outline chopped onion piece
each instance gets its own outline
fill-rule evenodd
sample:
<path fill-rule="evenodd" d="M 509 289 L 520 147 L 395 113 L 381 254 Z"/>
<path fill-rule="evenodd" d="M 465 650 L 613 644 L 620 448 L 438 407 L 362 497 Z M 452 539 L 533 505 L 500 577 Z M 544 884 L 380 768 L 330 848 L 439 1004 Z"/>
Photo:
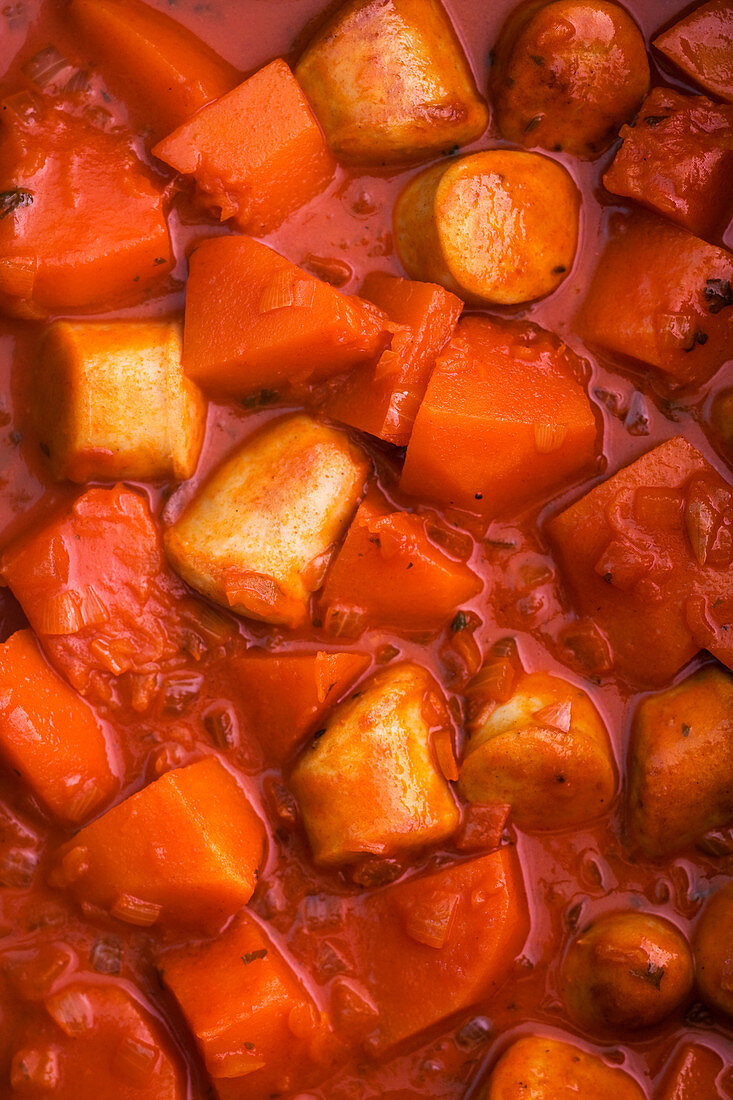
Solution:
<path fill-rule="evenodd" d="M 65 1034 L 71 1038 L 75 1038 L 92 1029 L 94 1025 L 94 1016 L 92 1006 L 87 996 L 78 990 L 70 989 L 61 992 L 47 999 L 45 1003 L 47 1011 Z"/>
<path fill-rule="evenodd" d="M 258 308 L 260 314 L 267 313 L 294 305 L 294 276 L 291 268 L 280 268 L 273 275 L 261 295 Z"/>
<path fill-rule="evenodd" d="M 110 910 L 112 916 L 127 923 L 140 927 L 149 927 L 156 923 L 162 910 L 162 906 L 156 903 L 143 900 L 127 894 L 120 894 L 116 900 Z"/>
<path fill-rule="evenodd" d="M 549 454 L 559 449 L 563 444 L 568 432 L 568 426 L 564 424 L 535 422 L 534 427 L 535 446 L 538 453 L 543 454 Z"/>
<path fill-rule="evenodd" d="M 18 1050 L 13 1057 L 10 1073 L 10 1085 L 20 1093 L 32 1088 L 44 1091 L 53 1091 L 60 1082 L 57 1052 L 50 1048 Z"/>
<path fill-rule="evenodd" d="M 148 1082 L 160 1059 L 160 1051 L 157 1046 L 129 1036 L 122 1041 L 115 1052 L 113 1059 L 113 1068 L 124 1079 L 134 1085 L 143 1086 Z"/>
<path fill-rule="evenodd" d="M 534 713 L 533 717 L 541 726 L 545 726 L 566 733 L 570 731 L 572 718 L 572 703 L 570 699 L 565 701 L 549 705 Z"/>

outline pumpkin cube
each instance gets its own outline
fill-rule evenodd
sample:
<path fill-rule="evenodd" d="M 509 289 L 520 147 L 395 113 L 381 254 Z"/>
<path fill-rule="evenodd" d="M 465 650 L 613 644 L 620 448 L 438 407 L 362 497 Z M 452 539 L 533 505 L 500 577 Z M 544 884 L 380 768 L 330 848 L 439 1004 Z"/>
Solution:
<path fill-rule="evenodd" d="M 17 632 L 0 646 L 0 755 L 22 776 L 43 808 L 65 825 L 76 824 L 102 808 L 116 793 L 119 787 L 118 768 L 114 746 L 108 742 L 104 729 L 91 708 L 46 662 L 31 630 L 24 629 Z"/>
<path fill-rule="evenodd" d="M 437 361 L 413 428 L 401 480 L 403 491 L 490 518 L 509 509 L 516 511 L 537 497 L 561 486 L 592 466 L 596 453 L 597 428 L 591 405 L 576 376 L 581 364 L 556 337 L 530 324 L 497 322 L 483 316 L 459 320 L 454 337 Z"/>
<path fill-rule="evenodd" d="M 197 387 L 182 374 L 180 328 L 171 322 L 139 322 L 85 323 L 55 322 L 45 331 L 41 344 L 33 394 L 36 432 L 55 478 L 84 482 L 94 479 L 134 478 L 148 481 L 161 478 L 186 479 L 193 474 L 202 447 L 207 407 Z"/>
<path fill-rule="evenodd" d="M 675 1053 L 664 1076 L 658 1100 L 698 1100 L 706 1096 L 714 1097 L 717 1092 L 717 1083 L 724 1068 L 724 1063 L 719 1053 L 710 1047 L 699 1043 L 684 1043 Z"/>
<path fill-rule="evenodd" d="M 428 672 L 413 663 L 404 663 L 381 670 L 367 681 L 360 692 L 345 701 L 327 718 L 325 729 L 303 752 L 293 771 L 290 784 L 299 803 L 316 862 L 323 864 L 345 863 L 367 854 L 390 856 L 450 837 L 459 825 L 459 810 L 446 780 L 439 767 L 433 743 L 436 734 L 450 732 L 450 722 L 440 690 Z"/>
<path fill-rule="evenodd" d="M 382 165 L 429 159 L 434 155 L 477 139 L 487 126 L 488 112 L 478 93 L 461 45 L 439 0 L 350 0 L 342 5 L 308 45 L 294 70 L 337 157 L 352 162 Z"/>
<path fill-rule="evenodd" d="M 709 0 L 695 8 L 684 17 L 654 39 L 653 45 L 690 78 L 712 94 L 733 103 L 733 66 L 731 46 L 733 39 L 733 12 L 729 0 Z"/>
<path fill-rule="evenodd" d="M 700 840 L 706 832 L 729 825 L 733 819 L 733 675 L 718 667 L 709 667 L 658 694 L 645 697 L 638 706 L 634 718 L 629 753 L 628 821 L 631 838 L 647 855 L 656 858 L 667 857 Z"/>
<path fill-rule="evenodd" d="M 645 1094 L 631 1076 L 615 1065 L 610 1065 L 600 1057 L 572 1044 L 557 1039 L 530 1035 L 516 1040 L 502 1055 L 495 1066 L 485 1088 L 480 1094 L 480 1100 L 523 1100 L 523 1094 L 535 1097 L 559 1097 L 562 1089 L 567 1095 L 591 1096 L 596 1100 L 645 1100 Z"/>
<path fill-rule="evenodd" d="M 265 854 L 266 830 L 239 784 L 214 756 L 167 773 L 81 830 L 74 839 L 60 849 L 54 877 L 55 884 L 67 888 L 79 901 L 101 907 L 123 922 L 146 928 L 155 923 L 191 926 L 215 932 L 251 898 Z"/>

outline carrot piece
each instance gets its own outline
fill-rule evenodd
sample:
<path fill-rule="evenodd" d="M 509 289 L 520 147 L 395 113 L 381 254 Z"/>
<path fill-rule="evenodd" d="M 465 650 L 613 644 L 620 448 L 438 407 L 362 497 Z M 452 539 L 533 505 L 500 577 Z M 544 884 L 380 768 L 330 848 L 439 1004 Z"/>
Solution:
<path fill-rule="evenodd" d="M 14 633 L 0 648 L 0 751 L 10 765 L 24 778 L 43 807 L 65 824 L 75 824 L 95 812 L 116 793 L 120 783 L 110 762 L 110 750 L 103 730 L 93 711 L 45 661 L 32 632 L 25 629 Z"/>
<path fill-rule="evenodd" d="M 533 325 L 494 322 L 483 316 L 459 320 L 455 335 L 437 361 L 409 443 L 401 481 L 404 491 L 489 517 L 524 504 L 559 487 L 594 463 L 597 429 L 590 403 L 574 375 L 579 365 L 577 359 L 557 338 Z"/>
<path fill-rule="evenodd" d="M 367 276 L 361 294 L 389 315 L 390 320 L 401 326 L 391 344 L 374 366 L 354 371 L 326 397 L 324 408 L 327 415 L 399 446 L 407 446 L 418 408 L 424 396 L 436 358 L 452 335 L 464 304 L 457 297 L 436 284 L 418 282 L 376 272 Z"/>
<path fill-rule="evenodd" d="M 709 244 L 654 214 L 639 211 L 627 216 L 615 216 L 611 224 L 611 236 L 595 272 L 579 315 L 579 328 L 589 344 L 658 368 L 670 385 L 699 385 L 709 379 L 728 358 L 733 340 L 733 253 Z"/>
<path fill-rule="evenodd" d="M 290 962 L 255 917 L 244 913 L 236 924 L 212 942 L 198 946 L 188 946 L 165 953 L 159 959 L 160 976 L 176 998 L 193 1033 L 222 1100 L 259 1100 L 306 1086 L 315 1064 L 328 1046 L 328 1026 L 309 991 L 301 985 Z"/>
<path fill-rule="evenodd" d="M 209 105 L 158 144 L 152 152 L 180 173 L 193 176 L 207 203 L 220 211 L 222 221 L 232 218 L 241 230 L 259 235 L 272 231 L 289 215 L 325 189 L 335 172 L 335 162 L 302 90 L 285 61 L 276 59 L 222 98 Z"/>
<path fill-rule="evenodd" d="M 171 771 L 81 830 L 74 839 L 60 849 L 55 877 L 57 885 L 66 886 L 79 901 L 100 906 L 127 923 L 146 927 L 158 921 L 215 931 L 252 897 L 265 851 L 265 828 L 238 783 L 213 755 L 188 766 Z"/>
<path fill-rule="evenodd" d="M 548 530 L 576 606 L 602 629 L 611 645 L 618 674 L 639 685 L 665 685 L 702 646 L 731 667 L 733 651 L 725 636 L 733 614 L 733 572 L 729 527 L 733 510 L 733 490 L 684 437 L 676 437 L 655 448 L 600 484 L 550 522 Z"/>
<path fill-rule="evenodd" d="M 70 10 L 83 36 L 94 50 L 112 90 L 118 92 L 139 123 L 160 138 L 177 127 L 206 104 L 222 96 L 238 83 L 238 71 L 177 21 L 139 0 L 72 0 Z"/>
<path fill-rule="evenodd" d="M 345 908 L 352 948 L 363 989 L 373 1003 L 374 1015 L 366 1020 L 373 1048 L 381 1053 L 452 1014 L 492 995 L 506 976 L 527 935 L 529 924 L 520 870 L 514 849 L 505 847 L 486 855 L 393 885 L 350 902 Z M 335 1015 L 335 1023 L 346 1029 L 349 1023 Z"/>
<path fill-rule="evenodd" d="M 437 631 L 452 617 L 459 606 L 475 597 L 481 589 L 481 581 L 465 563 L 452 557 L 431 540 L 426 519 L 410 513 L 393 511 L 380 496 L 373 492 L 360 506 L 339 552 L 327 576 L 321 602 L 326 629 L 333 633 L 350 633 L 349 629 L 341 630 L 344 620 L 362 628 L 369 626 L 390 628 L 402 633 Z"/>
<path fill-rule="evenodd" d="M 244 716 L 247 727 L 261 743 L 270 762 L 281 763 L 293 755 L 307 735 L 368 667 L 371 658 L 361 653 L 319 651 L 274 653 L 263 650 L 251 649 L 244 656 L 231 659 L 232 680 L 238 693 L 239 710 Z"/>
<path fill-rule="evenodd" d="M 731 42 L 733 38 L 733 10 L 729 0 L 711 0 L 695 8 L 686 16 L 653 40 L 654 46 L 690 77 L 708 91 L 728 101 L 733 103 L 733 65 L 731 61 Z"/>
<path fill-rule="evenodd" d="M 717 1081 L 724 1066 L 723 1060 L 717 1052 L 705 1045 L 698 1043 L 685 1043 L 676 1053 L 664 1078 L 657 1100 L 700 1100 L 704 1097 L 714 1097 L 718 1095 Z"/>
<path fill-rule="evenodd" d="M 219 237 L 202 242 L 191 257 L 186 303 L 184 341 L 184 371 L 204 388 L 241 396 L 263 387 L 321 379 L 377 356 L 387 340 L 386 318 L 375 306 L 343 294 L 304 271 L 268 247 L 248 237 Z"/>
<path fill-rule="evenodd" d="M 0 219 L 0 310 L 19 316 L 44 316 L 50 311 L 78 309 L 94 310 L 140 300 L 153 281 L 172 268 L 172 249 L 163 207 L 163 195 L 124 137 L 99 129 L 48 101 L 35 100 L 27 111 L 16 110 L 12 100 L 4 100 L 0 136 L 0 191 L 14 192 L 21 198 L 8 215 Z"/>

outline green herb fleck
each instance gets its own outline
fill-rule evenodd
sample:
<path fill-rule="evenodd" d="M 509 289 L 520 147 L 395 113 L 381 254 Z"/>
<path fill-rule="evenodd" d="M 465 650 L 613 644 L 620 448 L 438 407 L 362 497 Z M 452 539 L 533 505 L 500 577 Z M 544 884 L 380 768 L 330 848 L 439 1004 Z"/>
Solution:
<path fill-rule="evenodd" d="M 255 961 L 265 958 L 268 954 L 268 950 L 263 948 L 255 951 L 248 952 L 244 955 L 240 957 L 246 966 Z"/>
<path fill-rule="evenodd" d="M 537 115 L 528 121 L 524 128 L 524 132 L 528 133 L 532 131 L 541 123 L 542 119 L 542 115 Z"/>
<path fill-rule="evenodd" d="M 545 64 L 545 60 L 542 56 L 534 54 L 529 54 L 531 60 L 538 66 L 542 66 Z"/>
<path fill-rule="evenodd" d="M 250 395 L 242 399 L 242 405 L 246 408 L 250 409 L 267 406 L 274 403 L 279 399 L 279 395 L 276 391 L 268 389 L 263 389 L 258 392 Z"/>
<path fill-rule="evenodd" d="M 451 631 L 455 633 L 465 630 L 468 622 L 465 612 L 461 610 L 456 613 L 451 623 Z"/>
<path fill-rule="evenodd" d="M 724 308 L 733 305 L 733 294 L 730 281 L 721 279 L 707 279 L 704 295 L 710 313 L 716 314 Z"/>
<path fill-rule="evenodd" d="M 683 737 L 687 738 L 691 732 L 691 728 L 688 724 L 684 723 L 682 725 L 682 733 Z"/>
<path fill-rule="evenodd" d="M 683 346 L 682 350 L 687 353 L 689 353 L 693 351 L 697 345 L 703 346 L 708 341 L 708 334 L 698 329 L 693 335 L 689 344 Z"/>
<path fill-rule="evenodd" d="M 25 190 L 17 188 L 0 192 L 0 220 L 1 220 L 13 213 L 18 209 L 32 205 L 34 201 L 34 197 L 32 192 Z"/>
<path fill-rule="evenodd" d="M 651 128 L 655 127 L 670 117 L 667 115 L 662 116 L 656 115 L 650 115 L 643 118 L 645 125 Z"/>
<path fill-rule="evenodd" d="M 630 976 L 636 977 L 647 982 L 659 991 L 662 979 L 665 973 L 665 968 L 657 965 L 650 960 L 646 970 L 640 969 L 629 969 Z"/>

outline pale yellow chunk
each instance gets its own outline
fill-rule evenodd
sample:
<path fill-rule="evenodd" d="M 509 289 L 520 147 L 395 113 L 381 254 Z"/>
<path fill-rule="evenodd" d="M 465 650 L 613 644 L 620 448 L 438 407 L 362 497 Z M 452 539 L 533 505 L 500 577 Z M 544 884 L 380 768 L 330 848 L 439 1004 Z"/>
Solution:
<path fill-rule="evenodd" d="M 489 118 L 484 102 L 480 99 L 463 51 L 439 0 L 352 0 L 340 8 L 305 50 L 295 71 L 334 152 L 343 160 L 382 165 L 423 159 L 476 139 L 485 129 Z"/>
<path fill-rule="evenodd" d="M 572 1044 L 549 1038 L 530 1036 L 518 1040 L 502 1055 L 492 1073 L 486 1088 L 480 1095 L 480 1100 L 582 1100 L 646 1100 L 643 1091 L 625 1072 L 604 1062 L 599 1058 Z"/>
<path fill-rule="evenodd" d="M 35 429 L 54 478 L 82 483 L 92 479 L 185 479 L 193 475 L 203 443 L 207 406 L 197 386 L 182 374 L 180 326 L 172 322 L 148 322 L 76 323 L 61 321 L 50 324 L 40 344 L 33 396 Z"/>
<path fill-rule="evenodd" d="M 296 626 L 307 620 L 309 596 L 321 586 L 330 558 L 359 501 L 369 469 L 365 455 L 352 444 L 344 433 L 325 426 L 303 414 L 279 420 L 249 439 L 222 464 L 165 535 L 165 546 L 172 565 L 189 584 L 216 602 L 243 615 L 268 622 Z"/>
<path fill-rule="evenodd" d="M 468 742 L 459 778 L 459 792 L 470 802 L 510 804 L 514 822 L 525 831 L 561 829 L 598 817 L 609 809 L 616 790 L 616 771 L 606 726 L 585 692 L 561 678 L 542 673 L 525 674 L 509 701 L 492 709 L 476 725 Z"/>
<path fill-rule="evenodd" d="M 471 304 L 514 304 L 545 296 L 560 285 L 573 264 L 578 238 L 580 196 L 574 183 L 564 167 L 539 154 L 500 149 L 472 154 L 433 166 L 411 180 L 398 198 L 393 219 L 396 247 L 403 266 L 413 279 L 439 283 Z"/>
<path fill-rule="evenodd" d="M 435 680 L 422 668 L 412 663 L 404 663 L 379 671 L 360 691 L 335 709 L 322 734 L 304 751 L 293 771 L 291 785 L 298 801 L 316 862 L 324 864 L 344 863 L 366 853 L 385 857 L 447 838 L 458 828 L 459 812 L 449 785 L 439 769 L 431 743 L 438 730 L 446 730 L 448 722 L 443 699 Z"/>

